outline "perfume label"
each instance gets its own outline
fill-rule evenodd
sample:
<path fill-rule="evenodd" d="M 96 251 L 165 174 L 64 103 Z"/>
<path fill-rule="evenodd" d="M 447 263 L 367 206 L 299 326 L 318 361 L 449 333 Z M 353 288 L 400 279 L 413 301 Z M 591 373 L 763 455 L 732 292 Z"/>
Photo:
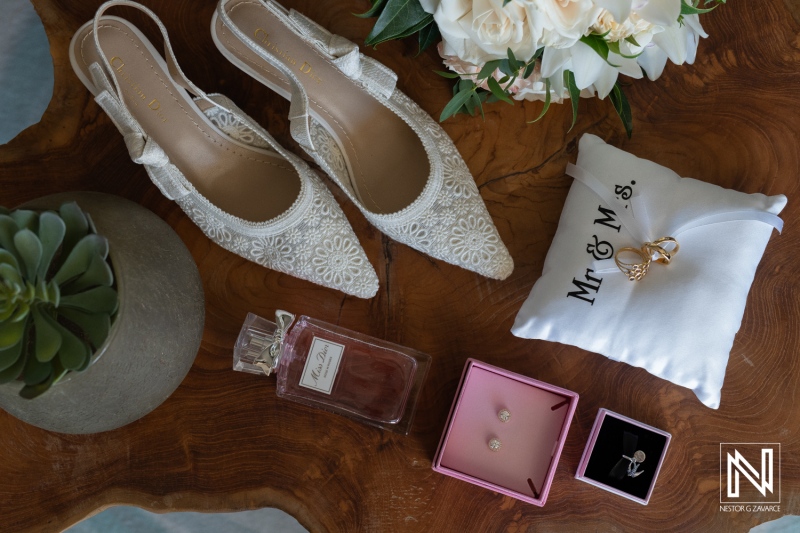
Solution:
<path fill-rule="evenodd" d="M 331 393 L 338 369 L 344 350 L 344 345 L 314 337 L 305 364 L 300 382 L 301 386 L 327 394 Z"/>

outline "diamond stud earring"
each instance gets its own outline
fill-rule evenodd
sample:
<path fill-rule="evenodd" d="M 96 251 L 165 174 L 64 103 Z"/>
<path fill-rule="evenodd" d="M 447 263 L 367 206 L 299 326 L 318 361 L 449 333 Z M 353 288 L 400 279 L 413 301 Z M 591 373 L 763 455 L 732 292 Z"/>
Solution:
<path fill-rule="evenodd" d="M 498 418 L 504 423 L 509 421 L 511 417 L 511 415 L 510 411 L 506 409 L 503 409 L 498 412 Z"/>
<path fill-rule="evenodd" d="M 497 451 L 501 448 L 502 444 L 500 440 L 496 438 L 493 438 L 488 441 L 488 446 L 491 450 L 496 452 Z"/>

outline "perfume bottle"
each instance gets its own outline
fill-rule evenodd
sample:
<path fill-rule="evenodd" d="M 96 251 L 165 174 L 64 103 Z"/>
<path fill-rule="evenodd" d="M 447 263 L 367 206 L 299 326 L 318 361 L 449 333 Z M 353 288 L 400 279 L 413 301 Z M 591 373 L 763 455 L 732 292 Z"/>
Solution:
<path fill-rule="evenodd" d="M 408 435 L 412 422 L 417 400 L 431 361 L 430 356 L 411 349 L 355 332 L 302 315 L 294 325 L 294 315 L 278 309 L 275 323 L 251 313 L 247 316 L 234 349 L 234 370 L 264 375 L 277 374 L 277 396 L 353 418 L 367 424 Z"/>

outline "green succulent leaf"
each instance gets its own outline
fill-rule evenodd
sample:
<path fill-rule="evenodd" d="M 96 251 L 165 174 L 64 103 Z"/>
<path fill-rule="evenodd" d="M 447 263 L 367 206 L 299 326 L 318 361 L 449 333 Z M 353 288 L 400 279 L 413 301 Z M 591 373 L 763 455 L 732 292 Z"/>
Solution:
<path fill-rule="evenodd" d="M 110 287 L 100 286 L 80 293 L 61 297 L 60 307 L 72 308 L 91 313 L 107 313 L 112 314 L 116 311 L 118 303 L 118 297 L 116 291 Z"/>
<path fill-rule="evenodd" d="M 0 215 L 8 215 L 10 214 L 10 210 L 2 206 L 0 206 Z"/>
<path fill-rule="evenodd" d="M 43 247 L 37 235 L 29 229 L 23 229 L 16 234 L 14 238 L 14 243 L 17 250 L 22 259 L 26 269 L 26 276 L 32 283 L 36 278 L 43 252 Z"/>
<path fill-rule="evenodd" d="M 82 238 L 74 247 L 67 258 L 53 278 L 55 282 L 62 286 L 81 275 L 89 268 L 93 255 L 99 255 L 103 258 L 107 257 L 108 251 L 108 242 L 105 238 L 95 234 L 90 234 Z"/>
<path fill-rule="evenodd" d="M 57 383 L 70 371 L 62 366 L 58 359 L 56 359 L 52 362 L 53 370 L 53 384 Z"/>
<path fill-rule="evenodd" d="M 43 251 L 40 265 L 37 273 L 38 279 L 42 280 L 46 279 L 50 266 L 64 239 L 66 232 L 66 224 L 55 212 L 46 212 L 41 214 L 39 221 L 39 239 L 41 242 Z"/>
<path fill-rule="evenodd" d="M 0 323 L 0 350 L 4 350 L 12 347 L 19 343 L 24 336 L 27 320 L 9 321 L 7 321 Z"/>
<path fill-rule="evenodd" d="M 66 230 L 62 246 L 61 257 L 66 258 L 71 252 L 74 246 L 84 237 L 88 234 L 89 226 L 88 220 L 84 213 L 75 202 L 63 204 L 59 209 L 59 213 L 66 226 Z"/>
<path fill-rule="evenodd" d="M 0 351 L 0 372 L 4 371 L 16 363 L 22 354 L 23 342 L 18 342 L 17 344 L 9 348 Z"/>
<path fill-rule="evenodd" d="M 26 385 L 20 390 L 19 395 L 25 399 L 31 400 L 45 393 L 57 381 L 54 372 L 51 372 L 46 381 L 35 385 Z"/>
<path fill-rule="evenodd" d="M 62 288 L 62 294 L 67 295 L 74 294 L 98 286 L 106 286 L 110 287 L 114 281 L 112 269 L 105 259 L 104 260 L 98 253 L 91 258 L 89 266 L 82 275 Z"/>
<path fill-rule="evenodd" d="M 65 369 L 72 370 L 76 370 L 80 369 L 91 355 L 91 352 L 85 342 L 80 339 L 74 334 L 55 320 L 50 317 L 46 317 L 50 323 L 60 334 L 62 338 L 62 342 L 58 352 L 58 356 L 57 360 Z"/>
<path fill-rule="evenodd" d="M 109 314 L 101 313 L 90 314 L 85 312 L 67 308 L 63 308 L 58 311 L 60 316 L 71 322 L 81 330 L 89 340 L 95 350 L 99 349 L 108 336 L 110 330 L 111 322 Z"/>
<path fill-rule="evenodd" d="M 19 265 L 22 261 L 16 250 L 14 243 L 14 237 L 19 230 L 20 229 L 15 220 L 10 215 L 0 215 L 0 247 L 13 254 Z"/>
<path fill-rule="evenodd" d="M 17 224 L 20 229 L 27 229 L 37 233 L 38 230 L 38 222 L 39 214 L 34 211 L 21 209 L 17 209 L 11 213 L 11 217 Z"/>
<path fill-rule="evenodd" d="M 41 362 L 49 362 L 54 358 L 61 346 L 62 342 L 62 338 L 60 332 L 53 324 L 54 320 L 46 316 L 39 306 L 34 306 L 32 313 L 34 322 L 35 338 L 35 358 Z"/>
<path fill-rule="evenodd" d="M 0 248 L 0 264 L 7 264 L 13 267 L 14 270 L 19 270 L 19 263 L 15 257 L 12 253 L 5 249 Z"/>
<path fill-rule="evenodd" d="M 9 367 L 0 372 L 0 384 L 7 383 L 17 379 L 21 374 L 25 365 L 25 362 L 27 358 L 26 341 L 21 343 L 22 350 L 20 355 L 15 362 Z"/>
<path fill-rule="evenodd" d="M 35 357 L 28 357 L 25 364 L 22 375 L 24 381 L 26 385 L 36 385 L 45 381 L 52 373 L 52 365 L 48 362 L 41 362 Z"/>
<path fill-rule="evenodd" d="M 386 4 L 374 26 L 365 41 L 365 45 L 372 46 L 409 34 L 409 30 L 415 27 L 422 28 L 421 24 L 427 19 L 432 20 L 432 15 L 425 11 L 418 0 L 387 0 Z"/>

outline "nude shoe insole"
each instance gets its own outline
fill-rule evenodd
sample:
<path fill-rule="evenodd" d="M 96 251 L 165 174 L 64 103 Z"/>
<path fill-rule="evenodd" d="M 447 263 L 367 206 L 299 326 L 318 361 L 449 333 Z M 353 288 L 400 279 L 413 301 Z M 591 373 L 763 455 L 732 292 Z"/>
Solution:
<path fill-rule="evenodd" d="M 235 0 L 227 4 L 226 9 L 234 24 L 297 73 L 308 95 L 311 109 L 335 135 L 348 161 L 351 172 L 351 182 L 347 184 L 369 212 L 387 214 L 402 210 L 419 197 L 428 180 L 430 167 L 427 155 L 419 137 L 407 123 L 343 73 L 317 50 L 288 28 L 273 14 L 259 3 L 249 0 Z M 262 78 L 263 82 L 286 95 L 291 93 L 288 81 L 276 70 L 233 35 L 217 17 L 215 31 L 218 42 L 231 54 Z"/>
<path fill-rule="evenodd" d="M 292 165 L 280 155 L 234 142 L 211 123 L 190 98 L 185 89 L 176 84 L 168 72 L 166 64 L 146 38 L 127 21 L 114 17 L 104 17 L 100 20 L 98 35 L 102 50 L 110 62 L 122 90 L 125 104 L 146 133 L 164 150 L 170 160 L 203 196 L 223 211 L 249 221 L 262 222 L 272 219 L 289 209 L 299 195 L 300 179 Z M 91 79 L 88 66 L 95 62 L 102 64 L 89 25 L 75 42 L 74 58 L 87 79 Z"/>

